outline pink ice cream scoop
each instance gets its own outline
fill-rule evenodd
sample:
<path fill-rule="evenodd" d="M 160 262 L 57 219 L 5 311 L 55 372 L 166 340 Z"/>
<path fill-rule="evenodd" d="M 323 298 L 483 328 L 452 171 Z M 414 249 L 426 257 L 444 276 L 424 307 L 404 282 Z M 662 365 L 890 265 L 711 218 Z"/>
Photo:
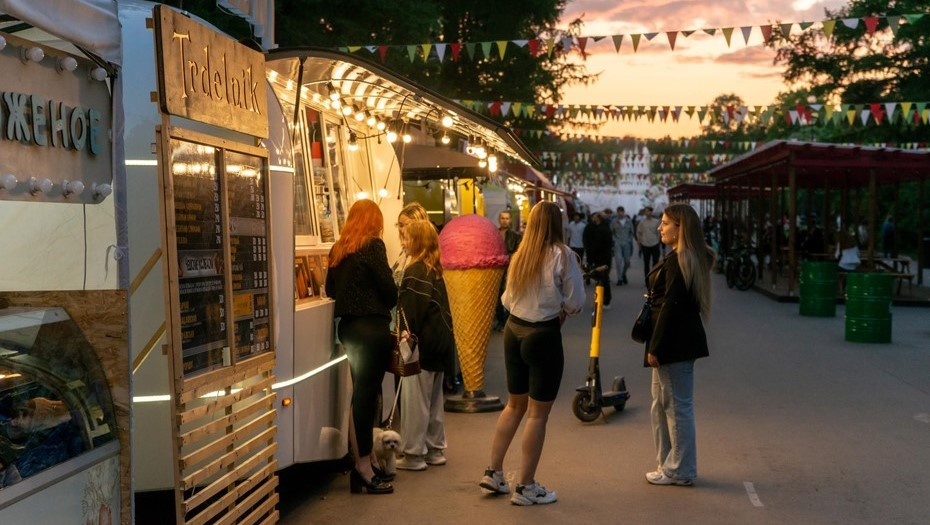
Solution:
<path fill-rule="evenodd" d="M 459 270 L 475 268 L 496 268 L 506 266 L 509 259 L 503 239 L 494 223 L 485 217 L 478 215 L 463 215 L 452 220 L 444 226 L 439 235 L 440 255 L 440 262 L 444 270 Z"/>

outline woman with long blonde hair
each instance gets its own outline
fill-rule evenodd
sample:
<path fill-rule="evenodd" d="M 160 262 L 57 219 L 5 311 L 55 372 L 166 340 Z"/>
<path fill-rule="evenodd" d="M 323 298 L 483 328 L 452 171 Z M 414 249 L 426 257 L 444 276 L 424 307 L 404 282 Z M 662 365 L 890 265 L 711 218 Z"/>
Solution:
<path fill-rule="evenodd" d="M 711 303 L 711 272 L 715 258 L 714 250 L 706 244 L 700 219 L 692 206 L 678 203 L 666 206 L 658 229 L 661 242 L 672 249 L 648 274 L 647 281 L 652 302 L 652 333 L 645 346 L 644 366 L 652 368 L 652 401 L 651 414 L 657 457 L 657 469 L 646 474 L 647 482 L 656 485 L 692 486 L 697 476 L 696 435 L 693 402 L 693 373 L 695 360 L 709 355 L 707 340 L 702 320 L 709 315 Z"/>
<path fill-rule="evenodd" d="M 417 336 L 421 368 L 420 374 L 401 378 L 401 433 L 404 438 L 404 457 L 397 462 L 397 468 L 407 470 L 425 470 L 427 465 L 440 466 L 446 463 L 444 452 L 446 445 L 443 390 L 444 372 L 452 367 L 455 345 L 448 297 L 442 276 L 438 236 L 434 227 L 429 221 L 414 221 L 406 225 L 404 232 L 406 249 L 409 258 L 401 282 L 398 303 L 399 326 Z"/>
<path fill-rule="evenodd" d="M 365 490 L 371 494 L 383 494 L 393 492 L 393 486 L 376 476 L 373 466 L 373 425 L 376 415 L 377 399 L 393 346 L 393 337 L 390 330 L 391 312 L 397 301 L 397 290 L 388 265 L 385 245 L 381 237 L 383 229 L 383 214 L 372 200 L 358 200 L 351 208 L 338 240 L 331 249 L 326 284 L 327 294 L 335 300 L 334 317 L 338 319 L 338 335 L 348 358 L 353 385 L 350 425 L 350 440 L 356 466 L 350 474 L 350 487 L 353 493 Z"/>
<path fill-rule="evenodd" d="M 564 366 L 561 326 L 566 316 L 580 312 L 585 302 L 584 286 L 578 257 L 563 241 L 562 212 L 556 204 L 544 201 L 535 205 L 531 211 L 524 236 L 510 263 L 506 288 L 502 298 L 503 305 L 511 312 L 504 329 L 504 350 L 509 399 L 498 420 L 492 442 L 490 465 L 479 484 L 485 490 L 498 494 L 510 494 L 510 488 L 503 475 L 504 457 L 525 414 L 527 419 L 522 439 L 522 454 L 518 482 L 510 501 L 517 505 L 547 504 L 556 501 L 556 493 L 545 488 L 534 479 L 543 446 L 549 413 L 558 393 Z"/>

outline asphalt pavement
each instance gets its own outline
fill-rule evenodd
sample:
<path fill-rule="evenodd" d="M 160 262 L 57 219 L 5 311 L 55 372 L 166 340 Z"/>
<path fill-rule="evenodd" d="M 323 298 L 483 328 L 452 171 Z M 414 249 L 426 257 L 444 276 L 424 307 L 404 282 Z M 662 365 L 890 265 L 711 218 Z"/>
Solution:
<path fill-rule="evenodd" d="M 714 307 L 707 327 L 711 356 L 696 363 L 695 384 L 699 477 L 694 487 L 651 486 L 643 477 L 656 466 L 649 417 L 651 372 L 642 366 L 643 348 L 628 337 L 644 291 L 642 267 L 630 268 L 630 285 L 613 287 L 613 309 L 605 312 L 600 365 L 605 384 L 615 375 L 624 375 L 631 397 L 622 413 L 609 409 L 594 423 L 581 423 L 570 411 L 574 388 L 585 380 L 590 340 L 590 309 L 568 320 L 563 329 L 566 365 L 559 397 L 552 411 L 537 480 L 559 494 L 557 503 L 532 507 L 513 506 L 506 497 L 484 495 L 477 483 L 488 464 L 490 442 L 498 413 L 472 414 L 446 413 L 447 465 L 420 472 L 399 471 L 392 496 L 350 495 L 348 476 L 332 464 L 300 465 L 281 471 L 281 524 L 375 523 L 380 524 L 614 523 L 687 524 L 930 524 L 930 309 L 894 307 L 891 344 L 850 343 L 844 340 L 844 306 L 838 306 L 835 318 L 800 317 L 797 304 L 775 302 L 758 293 L 727 289 L 722 276 L 714 275 Z M 501 334 L 492 332 L 486 366 L 486 392 L 506 398 Z M 513 481 L 520 458 L 519 432 L 505 461 L 505 475 Z M 590 304 L 594 287 L 588 287 Z"/>

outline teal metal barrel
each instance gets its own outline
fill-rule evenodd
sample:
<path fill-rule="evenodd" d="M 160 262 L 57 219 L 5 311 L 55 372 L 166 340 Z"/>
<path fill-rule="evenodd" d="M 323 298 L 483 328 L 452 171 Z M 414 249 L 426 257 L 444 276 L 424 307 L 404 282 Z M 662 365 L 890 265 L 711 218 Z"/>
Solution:
<path fill-rule="evenodd" d="M 818 317 L 836 317 L 836 302 L 838 286 L 838 268 L 836 262 L 804 261 L 801 266 L 800 283 L 800 315 Z"/>
<path fill-rule="evenodd" d="M 846 290 L 845 339 L 852 342 L 881 343 L 891 343 L 892 318 L 891 309 L 893 282 L 893 278 L 890 274 L 880 273 L 854 273 L 847 274 Z"/>

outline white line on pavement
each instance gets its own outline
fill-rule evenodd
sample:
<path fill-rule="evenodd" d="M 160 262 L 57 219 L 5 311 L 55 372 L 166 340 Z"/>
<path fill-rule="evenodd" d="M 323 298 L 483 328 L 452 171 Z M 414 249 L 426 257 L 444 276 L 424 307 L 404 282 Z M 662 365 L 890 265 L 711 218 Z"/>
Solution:
<path fill-rule="evenodd" d="M 752 482 L 747 482 L 743 483 L 748 496 L 751 503 L 754 507 L 763 507 L 763 504 L 759 498 L 757 493 Z"/>

